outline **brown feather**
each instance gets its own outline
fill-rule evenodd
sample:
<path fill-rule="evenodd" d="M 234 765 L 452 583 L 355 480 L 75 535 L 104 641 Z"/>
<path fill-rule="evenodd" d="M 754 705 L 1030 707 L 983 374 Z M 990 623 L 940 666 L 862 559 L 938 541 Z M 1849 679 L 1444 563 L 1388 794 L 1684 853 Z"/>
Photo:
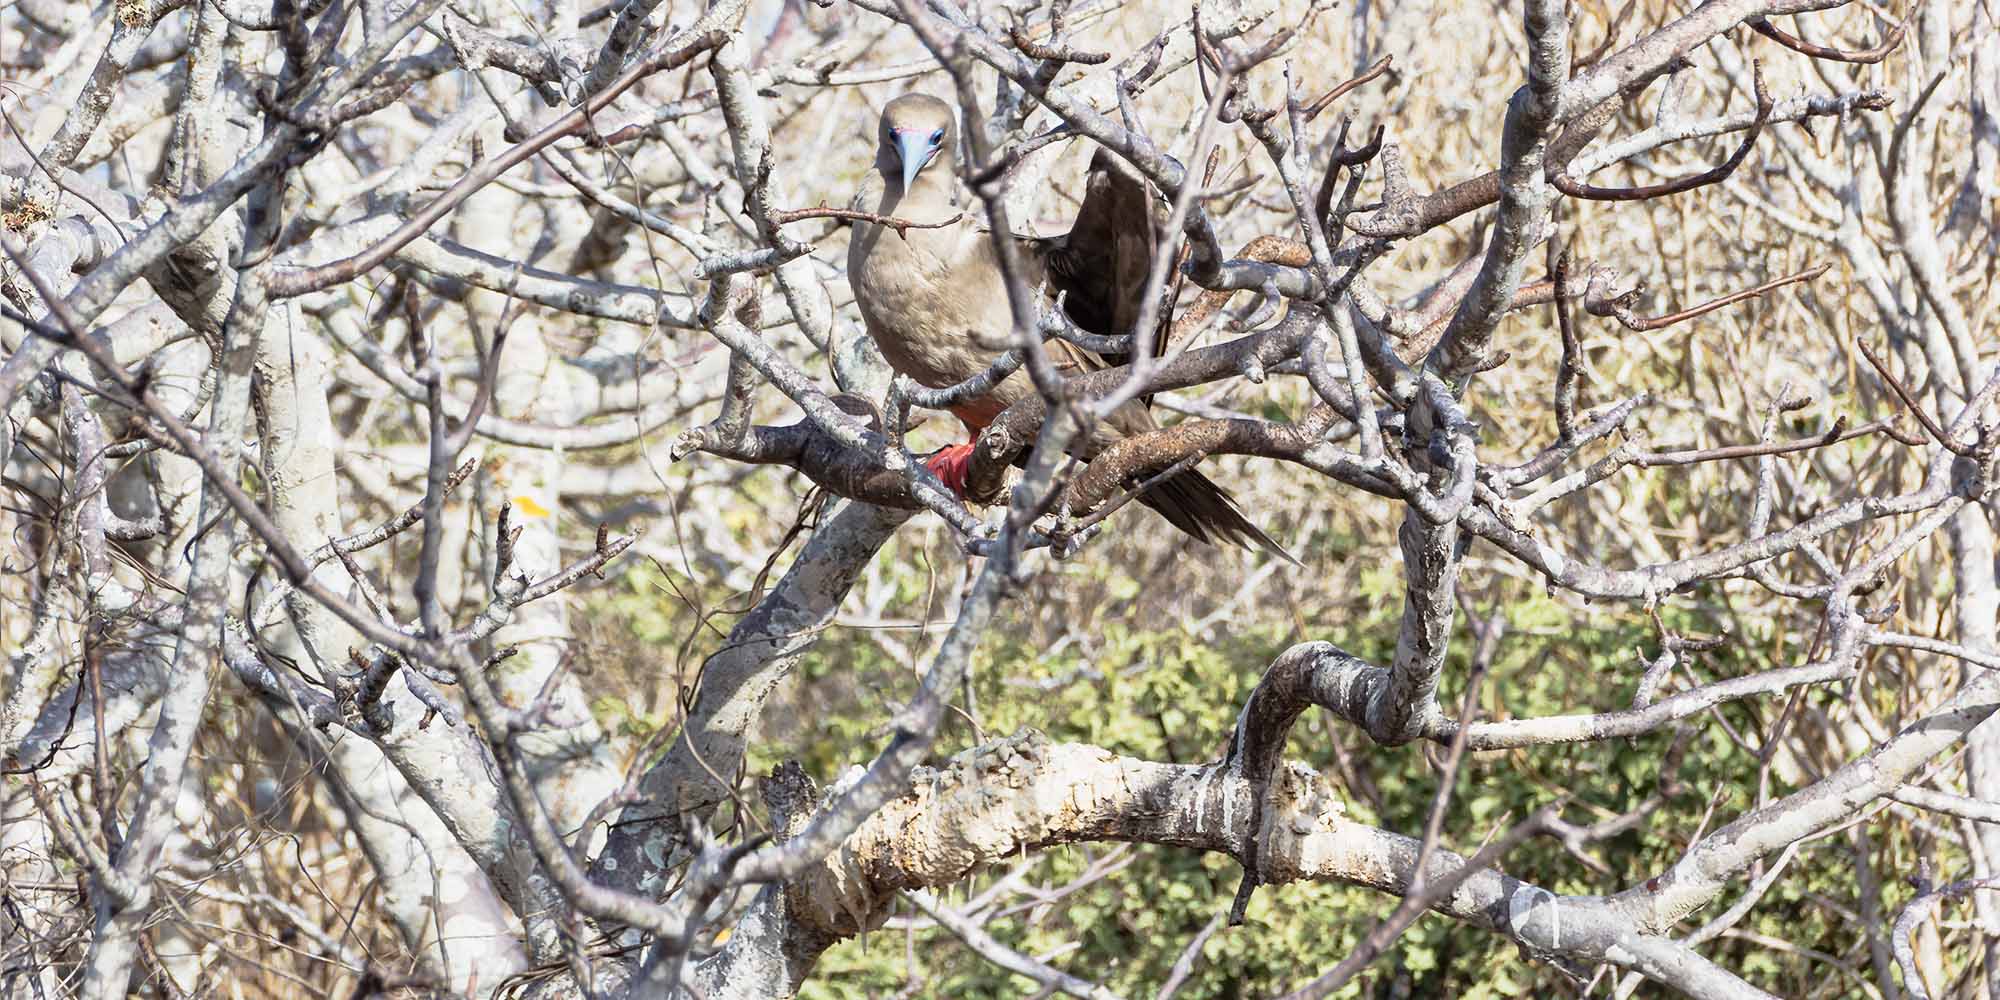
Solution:
<path fill-rule="evenodd" d="M 891 367 L 924 386 L 943 389 L 980 373 L 1006 346 L 1012 313 L 991 235 L 967 220 L 937 228 L 896 231 L 862 222 L 854 227 L 847 270 L 864 323 Z M 1020 240 L 1029 286 L 1064 293 L 1065 310 L 1080 329 L 1106 337 L 1129 333 L 1140 317 L 1152 255 L 1160 242 L 1150 194 L 1143 181 L 1101 149 L 1095 156 L 1075 228 L 1065 237 Z M 904 95 L 885 107 L 878 135 L 879 213 L 917 222 L 936 222 L 958 213 L 951 195 L 955 125 L 949 105 L 925 95 Z M 1197 540 L 1260 546 L 1291 560 L 1288 554 L 1240 513 L 1227 491 L 1191 469 L 1154 485 L 1138 499 Z M 1086 461 L 1119 439 L 1158 428 L 1144 401 L 1128 401 L 1070 449 Z M 1035 392 L 1026 372 L 1016 372 L 985 398 L 953 409 L 976 435 L 995 415 Z M 893 131 L 927 134 L 944 129 L 942 149 L 905 192 Z M 1068 342 L 1054 339 L 1046 345 L 1059 370 L 1068 377 L 1103 370 L 1115 363 Z"/>
<path fill-rule="evenodd" d="M 1065 312 L 1080 329 L 1102 336 L 1123 336 L 1133 334 L 1145 308 L 1144 295 L 1155 251 L 1161 241 L 1151 193 L 1144 181 L 1109 152 L 1100 148 L 1093 156 L 1086 182 L 1085 195 L 1069 234 L 1050 243 L 1047 252 L 1050 290 L 1064 296 Z M 1114 367 L 1130 363 L 1130 356 L 1107 355 L 1105 361 Z"/>

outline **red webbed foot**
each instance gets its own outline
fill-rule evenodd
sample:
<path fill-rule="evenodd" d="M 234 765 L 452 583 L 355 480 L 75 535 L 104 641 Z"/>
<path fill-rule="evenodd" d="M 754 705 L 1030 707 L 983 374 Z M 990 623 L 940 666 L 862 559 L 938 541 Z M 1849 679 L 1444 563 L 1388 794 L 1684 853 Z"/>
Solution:
<path fill-rule="evenodd" d="M 950 489 L 962 499 L 966 496 L 967 483 L 974 446 L 970 443 L 944 447 L 924 460 L 924 464 Z"/>

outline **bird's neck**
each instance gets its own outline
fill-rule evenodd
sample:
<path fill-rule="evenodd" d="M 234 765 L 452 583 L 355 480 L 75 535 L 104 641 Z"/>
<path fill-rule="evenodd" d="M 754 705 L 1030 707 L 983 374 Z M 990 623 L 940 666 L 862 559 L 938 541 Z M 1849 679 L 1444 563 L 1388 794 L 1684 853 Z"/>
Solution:
<path fill-rule="evenodd" d="M 951 214 L 957 209 L 949 186 L 951 175 L 948 170 L 939 170 L 946 164 L 934 163 L 915 179 L 908 191 L 904 190 L 899 172 L 883 171 L 884 185 L 879 213 L 917 222 L 937 222 Z"/>

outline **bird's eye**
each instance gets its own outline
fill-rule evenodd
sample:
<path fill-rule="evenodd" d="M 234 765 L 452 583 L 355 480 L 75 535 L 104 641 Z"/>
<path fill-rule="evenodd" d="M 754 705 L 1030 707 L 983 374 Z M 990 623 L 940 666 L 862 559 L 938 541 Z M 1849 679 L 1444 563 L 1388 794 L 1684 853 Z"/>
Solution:
<path fill-rule="evenodd" d="M 944 136 L 944 129 L 940 128 L 931 133 L 930 142 L 934 146 L 940 144 Z"/>

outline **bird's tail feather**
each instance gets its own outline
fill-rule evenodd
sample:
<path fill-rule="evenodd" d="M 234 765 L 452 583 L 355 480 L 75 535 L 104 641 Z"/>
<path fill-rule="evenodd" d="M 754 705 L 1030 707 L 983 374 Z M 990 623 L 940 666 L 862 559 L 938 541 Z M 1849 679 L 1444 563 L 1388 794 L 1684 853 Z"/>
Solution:
<path fill-rule="evenodd" d="M 1190 469 L 1157 483 L 1139 497 L 1140 501 L 1158 512 L 1181 531 L 1203 542 L 1233 544 L 1244 548 L 1259 547 L 1299 566 L 1297 560 L 1241 513 L 1230 493 L 1197 471 Z"/>

